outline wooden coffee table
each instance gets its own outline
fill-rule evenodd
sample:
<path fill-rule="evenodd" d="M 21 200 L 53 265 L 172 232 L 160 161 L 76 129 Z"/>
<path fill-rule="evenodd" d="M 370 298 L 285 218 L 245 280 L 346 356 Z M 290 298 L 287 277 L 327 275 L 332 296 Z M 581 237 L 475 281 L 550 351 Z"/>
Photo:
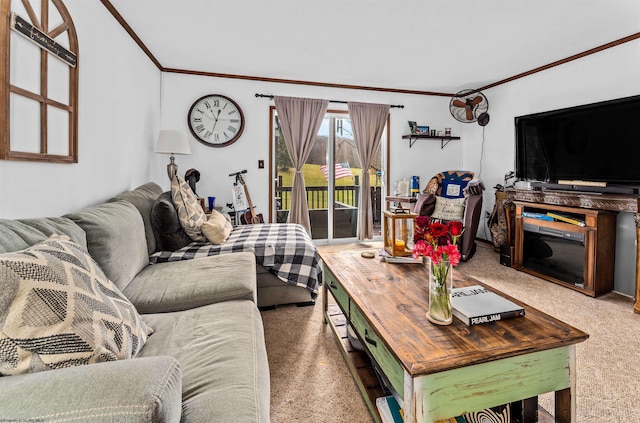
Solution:
<path fill-rule="evenodd" d="M 494 289 L 488 288 L 523 306 L 526 313 L 525 317 L 468 327 L 456 318 L 451 326 L 432 325 L 426 318 L 428 303 L 426 266 L 418 264 L 388 264 L 380 258 L 368 259 L 361 257 L 360 251 L 320 252 L 324 264 L 323 304 L 325 320 L 339 337 L 335 313 L 328 312 L 328 292 L 332 295 L 341 310 L 342 319 L 349 322 L 394 389 L 404 401 L 405 422 L 434 422 L 466 413 L 530 398 L 549 392 L 555 392 L 555 422 L 575 422 L 575 345 L 588 339 L 587 334 Z M 380 421 L 375 404 L 376 389 L 366 389 L 372 383 L 359 381 L 357 365 L 349 365 L 375 421 Z M 454 286 L 485 285 L 454 270 Z M 344 358 L 349 359 L 348 347 L 342 342 Z"/>

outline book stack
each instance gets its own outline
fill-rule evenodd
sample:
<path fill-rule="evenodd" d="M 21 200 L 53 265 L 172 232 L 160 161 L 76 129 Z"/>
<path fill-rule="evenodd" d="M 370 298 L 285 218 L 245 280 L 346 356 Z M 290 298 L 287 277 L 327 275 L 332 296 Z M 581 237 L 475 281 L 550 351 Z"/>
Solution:
<path fill-rule="evenodd" d="M 563 214 L 548 212 L 547 215 L 548 216 L 555 220 L 564 221 L 562 222 L 570 223 L 575 225 L 584 227 L 586 223 L 582 220 L 577 219 Z"/>
<path fill-rule="evenodd" d="M 479 285 L 469 286 L 470 287 L 456 288 L 452 289 L 452 297 L 453 315 L 469 326 L 479 324 L 525 316 L 525 312 L 524 308 L 501 296 Z"/>

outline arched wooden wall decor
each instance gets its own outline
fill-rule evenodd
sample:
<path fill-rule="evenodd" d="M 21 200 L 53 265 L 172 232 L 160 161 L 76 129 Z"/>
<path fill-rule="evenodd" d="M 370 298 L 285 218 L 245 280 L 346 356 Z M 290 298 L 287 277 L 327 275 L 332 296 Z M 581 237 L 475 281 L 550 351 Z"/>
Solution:
<path fill-rule="evenodd" d="M 71 163 L 78 162 L 77 133 L 78 73 L 78 42 L 75 27 L 68 11 L 61 0 L 1 0 L 0 43 L 0 159 Z"/>

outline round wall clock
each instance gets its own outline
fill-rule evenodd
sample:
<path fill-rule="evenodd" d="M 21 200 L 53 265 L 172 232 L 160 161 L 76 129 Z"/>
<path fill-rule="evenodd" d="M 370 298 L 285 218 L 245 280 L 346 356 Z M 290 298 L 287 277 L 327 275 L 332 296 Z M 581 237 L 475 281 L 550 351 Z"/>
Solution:
<path fill-rule="evenodd" d="M 187 118 L 189 128 L 194 137 L 203 144 L 213 147 L 223 147 L 231 144 L 238 140 L 244 129 L 244 116 L 242 111 L 236 102 L 226 96 L 215 94 L 211 94 L 202 97 L 195 101 L 189 110 Z"/>

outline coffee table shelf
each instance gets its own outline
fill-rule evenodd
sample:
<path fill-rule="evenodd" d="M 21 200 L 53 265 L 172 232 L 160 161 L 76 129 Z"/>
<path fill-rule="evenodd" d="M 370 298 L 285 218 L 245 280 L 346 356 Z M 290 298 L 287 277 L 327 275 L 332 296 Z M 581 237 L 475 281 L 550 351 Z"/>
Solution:
<path fill-rule="evenodd" d="M 381 423 L 381 419 L 376 406 L 376 398 L 384 396 L 384 393 L 379 383 L 374 369 L 366 352 L 356 349 L 352 346 L 347 336 L 347 321 L 340 307 L 336 304 L 329 304 L 325 319 L 334 333 L 340 347 L 340 351 L 347 364 L 357 386 L 373 418 L 376 423 Z"/>

